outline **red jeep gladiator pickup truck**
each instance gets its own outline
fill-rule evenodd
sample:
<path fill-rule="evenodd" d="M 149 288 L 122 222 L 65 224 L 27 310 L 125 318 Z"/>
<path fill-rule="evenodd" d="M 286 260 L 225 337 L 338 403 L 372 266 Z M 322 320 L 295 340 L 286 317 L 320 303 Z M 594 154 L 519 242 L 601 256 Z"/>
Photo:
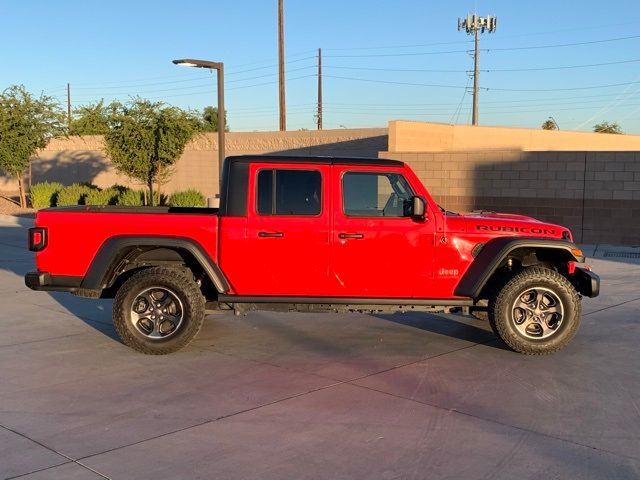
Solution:
<path fill-rule="evenodd" d="M 575 334 L 581 317 L 581 296 L 596 297 L 599 292 L 599 276 L 578 265 L 585 261 L 582 251 L 573 244 L 570 230 L 520 215 L 485 213 L 458 214 L 440 209 L 408 165 L 394 160 L 271 156 L 238 156 L 225 159 L 219 209 L 152 207 L 143 208 L 76 206 L 40 210 L 29 234 L 29 248 L 36 253 L 37 272 L 27 273 L 24 283 L 33 290 L 68 291 L 81 296 L 113 299 L 113 323 L 124 344 L 146 354 L 169 354 L 187 345 L 201 328 L 207 310 L 233 310 L 237 314 L 252 310 L 352 312 L 411 311 L 442 312 L 465 306 L 487 317 L 495 333 L 513 350 L 527 354 L 548 354 L 565 346 Z"/>

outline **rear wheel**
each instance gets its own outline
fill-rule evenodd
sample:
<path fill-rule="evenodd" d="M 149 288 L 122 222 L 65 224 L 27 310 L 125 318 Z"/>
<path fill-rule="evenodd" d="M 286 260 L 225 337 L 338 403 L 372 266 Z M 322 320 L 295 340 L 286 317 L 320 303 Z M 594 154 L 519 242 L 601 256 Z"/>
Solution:
<path fill-rule="evenodd" d="M 188 273 L 180 270 L 162 267 L 152 267 L 136 273 L 121 286 L 116 295 L 113 310 L 113 320 L 116 331 L 125 344 L 142 353 L 159 355 L 175 352 L 190 343 L 202 326 L 205 314 L 205 300 L 198 286 Z"/>
<path fill-rule="evenodd" d="M 566 278 L 557 272 L 543 267 L 530 267 L 515 275 L 501 288 L 489 304 L 489 319 L 494 332 L 512 349 L 520 353 L 532 355 L 539 355 L 552 353 L 566 346 L 576 333 L 580 322 L 581 310 L 580 299 L 576 291 Z"/>

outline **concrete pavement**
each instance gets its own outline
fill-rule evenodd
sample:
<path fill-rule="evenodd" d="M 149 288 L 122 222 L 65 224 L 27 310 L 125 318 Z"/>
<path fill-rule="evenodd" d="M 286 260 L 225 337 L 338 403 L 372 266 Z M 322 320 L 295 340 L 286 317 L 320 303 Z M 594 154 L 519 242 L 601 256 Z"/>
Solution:
<path fill-rule="evenodd" d="M 0 226 L 0 478 L 49 479 L 156 479 L 161 478 L 294 479 L 587 478 L 640 478 L 640 324 L 640 260 L 614 256 L 590 261 L 603 278 L 602 297 L 584 300 L 584 319 L 576 339 L 563 351 L 545 358 L 525 357 L 506 350 L 484 322 L 458 316 L 421 314 L 359 315 L 254 313 L 238 318 L 226 314 L 210 316 L 195 343 L 180 353 L 162 357 L 146 357 L 126 348 L 116 338 L 110 319 L 111 302 L 27 290 L 21 276 L 33 267 L 32 256 L 25 248 L 26 229 L 16 226 Z"/>

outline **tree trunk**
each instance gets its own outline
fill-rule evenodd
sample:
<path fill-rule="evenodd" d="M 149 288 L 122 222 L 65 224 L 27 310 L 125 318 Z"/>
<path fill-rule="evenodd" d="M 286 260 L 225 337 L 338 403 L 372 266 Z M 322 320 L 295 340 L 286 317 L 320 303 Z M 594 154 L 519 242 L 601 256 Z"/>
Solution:
<path fill-rule="evenodd" d="M 26 197 L 24 189 L 24 183 L 23 172 L 20 172 L 17 177 L 18 177 L 19 194 L 20 198 L 20 207 L 22 208 L 26 208 Z"/>
<path fill-rule="evenodd" d="M 148 181 L 149 195 L 149 204 L 150 206 L 154 206 L 155 202 L 154 195 L 154 187 L 153 189 L 154 179 L 151 175 Z"/>
<path fill-rule="evenodd" d="M 161 168 L 159 165 L 157 173 L 157 189 L 156 187 L 157 193 L 157 205 L 161 205 Z"/>

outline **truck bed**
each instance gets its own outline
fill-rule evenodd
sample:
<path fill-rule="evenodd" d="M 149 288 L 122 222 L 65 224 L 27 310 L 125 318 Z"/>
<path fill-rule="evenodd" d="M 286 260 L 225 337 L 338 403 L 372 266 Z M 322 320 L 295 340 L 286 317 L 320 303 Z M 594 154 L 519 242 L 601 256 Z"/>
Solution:
<path fill-rule="evenodd" d="M 52 275 L 59 275 L 83 278 L 101 246 L 107 239 L 122 235 L 138 235 L 142 237 L 180 237 L 185 236 L 198 243 L 213 260 L 217 259 L 217 250 L 218 210 L 210 208 L 162 207 L 82 206 L 72 206 L 39 210 L 35 223 L 36 227 L 47 227 L 47 248 L 36 254 L 36 262 L 38 270 L 48 272 Z"/>

